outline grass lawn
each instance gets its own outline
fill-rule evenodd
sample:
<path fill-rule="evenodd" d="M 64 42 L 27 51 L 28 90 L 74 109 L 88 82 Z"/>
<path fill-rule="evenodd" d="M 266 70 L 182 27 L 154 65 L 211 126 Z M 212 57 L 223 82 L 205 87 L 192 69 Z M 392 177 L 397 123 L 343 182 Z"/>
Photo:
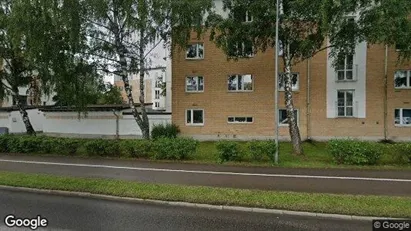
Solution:
<path fill-rule="evenodd" d="M 178 201 L 219 205 L 228 205 L 280 209 L 298 211 L 302 211 L 367 216 L 393 217 L 404 218 L 411 217 L 411 197 L 364 196 L 350 195 L 322 194 L 265 191 L 206 187 L 139 183 L 115 180 L 62 177 L 47 175 L 4 172 L 0 172 L 0 185 L 56 190 L 84 192 L 117 196 L 172 201 Z"/>

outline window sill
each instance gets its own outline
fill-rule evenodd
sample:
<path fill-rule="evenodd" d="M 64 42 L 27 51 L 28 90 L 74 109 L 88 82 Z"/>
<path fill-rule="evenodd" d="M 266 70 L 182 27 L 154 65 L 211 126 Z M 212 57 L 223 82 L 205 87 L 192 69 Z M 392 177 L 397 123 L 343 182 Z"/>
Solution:
<path fill-rule="evenodd" d="M 205 125 L 203 124 L 187 124 L 186 122 L 186 126 L 195 127 L 201 127 Z"/>
<path fill-rule="evenodd" d="M 255 91 L 253 90 L 244 90 L 240 91 L 240 90 L 237 91 L 231 90 L 226 91 L 229 93 L 250 93 Z"/>
<path fill-rule="evenodd" d="M 204 93 L 204 91 L 185 91 L 185 93 L 189 93 L 187 94 L 194 93 L 195 94 Z"/>
<path fill-rule="evenodd" d="M 401 125 L 395 124 L 395 127 L 402 128 L 411 128 L 411 124 L 407 125 Z"/>
<path fill-rule="evenodd" d="M 398 87 L 393 88 L 396 90 L 411 90 L 411 87 L 402 87 L 400 88 Z"/>
<path fill-rule="evenodd" d="M 358 117 L 352 116 L 338 116 L 334 118 L 338 119 L 358 119 Z"/>
<path fill-rule="evenodd" d="M 359 80 L 354 79 L 356 80 L 336 80 L 337 83 L 341 83 L 350 82 L 356 82 Z"/>
<path fill-rule="evenodd" d="M 185 60 L 195 61 L 198 60 L 204 60 L 204 58 L 185 58 Z"/>
<path fill-rule="evenodd" d="M 252 122 L 227 122 L 227 124 L 234 125 L 249 125 L 254 123 Z"/>

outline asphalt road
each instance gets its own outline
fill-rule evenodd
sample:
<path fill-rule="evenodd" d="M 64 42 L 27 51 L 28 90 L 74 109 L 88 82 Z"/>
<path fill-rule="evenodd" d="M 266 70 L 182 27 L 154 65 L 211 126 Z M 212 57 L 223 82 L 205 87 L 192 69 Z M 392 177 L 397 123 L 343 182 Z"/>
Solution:
<path fill-rule="evenodd" d="M 282 216 L 266 214 L 212 210 L 137 203 L 130 203 L 75 197 L 71 197 L 0 190 L 0 230 L 29 230 L 27 229 L 10 229 L 6 227 L 4 219 L 7 215 L 11 214 L 21 218 L 32 218 L 39 215 L 48 220 L 48 226 L 37 230 L 82 230 L 86 231 L 95 230 L 154 230 L 234 230 L 250 230 L 254 231 L 261 230 L 295 231 L 334 230 L 358 231 L 365 230 L 371 230 L 371 221 L 348 221 L 332 219 L 322 219 L 299 216 Z"/>
<path fill-rule="evenodd" d="M 220 166 L 165 163 L 157 163 L 142 161 L 134 161 L 56 157 L 33 157 L 0 155 L 0 171 L 8 171 L 32 173 L 43 173 L 64 176 L 87 177 L 118 179 L 154 183 L 164 183 L 190 185 L 255 189 L 287 191 L 350 194 L 405 196 L 411 196 L 411 171 L 392 171 L 327 169 L 326 170 L 304 169 L 269 168 L 255 168 Z"/>

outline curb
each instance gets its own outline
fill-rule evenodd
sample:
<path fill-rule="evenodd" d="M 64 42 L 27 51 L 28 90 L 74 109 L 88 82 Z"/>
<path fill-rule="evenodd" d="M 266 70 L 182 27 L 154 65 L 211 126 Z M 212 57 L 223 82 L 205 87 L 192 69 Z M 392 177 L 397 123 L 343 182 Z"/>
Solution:
<path fill-rule="evenodd" d="M 393 219 L 406 220 L 407 218 L 374 217 L 364 216 L 349 215 L 333 214 L 319 213 L 295 211 L 272 209 L 258 208 L 234 206 L 218 205 L 202 204 L 185 202 L 171 201 L 167 201 L 147 199 L 124 197 L 113 196 L 100 194 L 96 194 L 84 192 L 76 192 L 57 190 L 40 189 L 21 187 L 17 187 L 0 185 L 0 189 L 4 190 L 26 192 L 39 193 L 63 196 L 75 196 L 85 198 L 102 199 L 114 201 L 141 203 L 155 204 L 187 207 L 196 208 L 217 210 L 234 211 L 249 212 L 282 215 L 302 216 L 311 217 L 346 220 L 361 221 L 383 220 L 388 219 Z"/>

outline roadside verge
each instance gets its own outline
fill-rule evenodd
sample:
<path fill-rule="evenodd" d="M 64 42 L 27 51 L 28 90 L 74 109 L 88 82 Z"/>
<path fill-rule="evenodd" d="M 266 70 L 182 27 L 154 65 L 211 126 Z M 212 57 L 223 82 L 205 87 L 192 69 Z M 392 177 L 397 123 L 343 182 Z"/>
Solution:
<path fill-rule="evenodd" d="M 56 194 L 98 198 L 104 199 L 156 203 L 203 208 L 268 213 L 283 215 L 298 215 L 356 220 L 369 220 L 386 217 L 395 218 L 411 218 L 411 197 L 366 196 L 352 195 L 344 195 L 308 193 L 282 192 L 238 189 L 156 184 L 140 183 L 116 180 L 63 177 L 39 174 L 31 174 L 4 172 L 0 172 L 0 189 L 19 190 Z"/>

